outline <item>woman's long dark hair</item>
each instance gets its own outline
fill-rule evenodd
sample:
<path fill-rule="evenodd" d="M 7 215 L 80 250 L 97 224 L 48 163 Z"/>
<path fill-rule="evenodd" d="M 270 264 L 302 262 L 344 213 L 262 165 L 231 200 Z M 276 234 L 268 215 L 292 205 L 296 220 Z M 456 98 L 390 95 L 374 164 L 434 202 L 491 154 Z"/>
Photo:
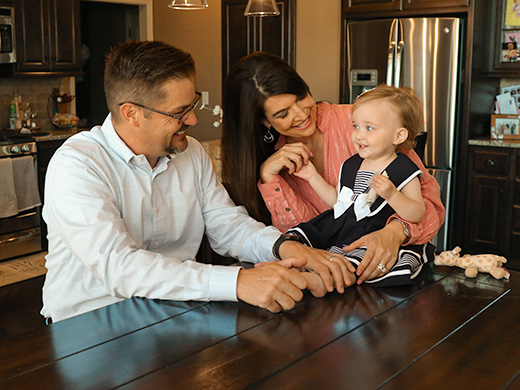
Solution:
<path fill-rule="evenodd" d="M 223 113 L 222 158 L 222 175 L 223 181 L 231 197 L 236 204 L 245 206 L 250 216 L 266 224 L 271 224 L 271 216 L 257 188 L 260 166 L 268 157 L 274 153 L 274 147 L 279 135 L 274 129 L 269 130 L 275 137 L 274 143 L 266 143 L 263 139 L 268 129 L 261 123 L 265 118 L 264 103 L 269 97 L 282 94 L 291 94 L 301 98 L 305 97 L 309 92 L 309 87 L 293 68 L 285 61 L 278 56 L 263 52 L 255 52 L 241 59 L 234 65 L 224 81 L 222 105 Z"/>

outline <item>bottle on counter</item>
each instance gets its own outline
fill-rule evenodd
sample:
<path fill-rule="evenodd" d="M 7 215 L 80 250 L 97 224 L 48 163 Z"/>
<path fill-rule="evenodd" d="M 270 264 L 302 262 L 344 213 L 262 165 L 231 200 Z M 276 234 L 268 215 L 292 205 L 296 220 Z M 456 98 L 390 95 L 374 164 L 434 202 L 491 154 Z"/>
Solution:
<path fill-rule="evenodd" d="M 11 102 L 10 106 L 9 123 L 8 128 L 11 130 L 17 129 L 16 128 L 18 118 L 16 104 L 12 104 Z"/>
<path fill-rule="evenodd" d="M 31 118 L 32 112 L 32 111 L 30 107 L 30 103 L 25 103 L 25 107 L 24 111 L 23 118 L 22 126 L 29 129 L 33 126 L 31 124 L 32 120 Z"/>
<path fill-rule="evenodd" d="M 16 89 L 14 92 L 14 96 L 12 101 L 11 104 L 12 105 L 14 104 L 16 108 L 16 116 L 17 116 L 15 129 L 21 129 L 22 125 L 22 102 L 21 97 L 18 93 Z"/>

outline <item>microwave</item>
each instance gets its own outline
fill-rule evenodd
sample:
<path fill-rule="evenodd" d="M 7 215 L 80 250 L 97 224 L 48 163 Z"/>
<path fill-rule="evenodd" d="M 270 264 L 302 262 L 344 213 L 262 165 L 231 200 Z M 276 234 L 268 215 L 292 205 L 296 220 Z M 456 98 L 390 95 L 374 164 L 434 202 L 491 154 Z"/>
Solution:
<path fill-rule="evenodd" d="M 15 36 L 14 13 L 14 7 L 8 7 L 0 6 L 0 63 L 16 63 L 16 45 Z"/>

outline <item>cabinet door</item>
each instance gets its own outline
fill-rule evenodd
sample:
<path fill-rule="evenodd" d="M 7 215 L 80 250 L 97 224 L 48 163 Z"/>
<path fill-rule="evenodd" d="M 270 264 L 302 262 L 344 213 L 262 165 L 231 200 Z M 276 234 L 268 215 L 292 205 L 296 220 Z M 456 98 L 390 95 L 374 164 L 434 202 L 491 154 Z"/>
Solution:
<path fill-rule="evenodd" d="M 344 10 L 348 13 L 378 11 L 399 10 L 400 6 L 401 0 L 343 0 L 343 6 Z"/>
<path fill-rule="evenodd" d="M 45 177 L 48 165 L 55 151 L 65 142 L 65 138 L 60 140 L 42 141 L 37 143 L 37 147 L 38 153 L 37 157 L 38 175 L 38 185 L 41 198 L 43 205 L 45 202 L 44 195 L 45 181 Z M 47 250 L 48 246 L 47 235 L 47 226 L 42 217 L 40 222 L 42 238 L 41 241 L 43 250 Z"/>
<path fill-rule="evenodd" d="M 420 9 L 437 8 L 435 9 L 441 8 L 461 6 L 469 6 L 469 0 L 403 0 L 403 9 Z"/>
<path fill-rule="evenodd" d="M 472 183 L 470 188 L 471 194 L 468 223 L 469 229 L 468 246 L 473 250 L 478 250 L 498 254 L 503 254 L 505 250 L 506 228 L 506 222 L 508 209 L 506 205 L 508 185 L 509 180 L 485 176 L 479 176 L 475 175 L 472 179 Z"/>
<path fill-rule="evenodd" d="M 48 35 L 49 15 L 47 3 L 45 0 L 17 0 L 16 5 L 16 13 L 17 49 L 17 69 L 20 71 L 41 71 L 50 69 L 50 51 Z"/>
<path fill-rule="evenodd" d="M 514 180 L 514 191 L 512 213 L 511 238 L 509 250 L 508 265 L 510 268 L 520 269 L 520 151 L 516 151 L 516 170 Z M 509 264 L 509 262 L 513 263 L 515 264 Z"/>
<path fill-rule="evenodd" d="M 51 71 L 81 70 L 81 51 L 80 28 L 80 5 L 79 0 L 49 0 L 51 9 L 49 32 L 50 40 Z"/>
<path fill-rule="evenodd" d="M 79 18 L 79 0 L 17 0 L 16 5 L 17 55 L 18 59 L 17 66 L 17 73 L 46 72 L 79 71 L 81 67 L 81 50 Z"/>
<path fill-rule="evenodd" d="M 278 0 L 277 5 L 280 11 L 280 16 L 260 17 L 247 17 L 243 15 L 248 0 L 222 0 L 222 66 L 223 78 L 225 77 L 235 62 L 244 56 L 260 50 L 275 54 L 286 60 L 289 64 L 294 65 L 295 61 L 295 21 L 296 15 L 295 0 Z"/>
<path fill-rule="evenodd" d="M 508 252 L 506 247 L 509 240 L 509 230 L 511 215 L 511 202 L 509 194 L 511 165 L 513 156 L 507 148 L 472 148 L 470 152 L 470 165 L 471 171 L 468 204 L 467 202 L 465 226 L 466 236 L 465 250 L 469 253 L 482 253 L 482 251 L 504 255 Z"/>

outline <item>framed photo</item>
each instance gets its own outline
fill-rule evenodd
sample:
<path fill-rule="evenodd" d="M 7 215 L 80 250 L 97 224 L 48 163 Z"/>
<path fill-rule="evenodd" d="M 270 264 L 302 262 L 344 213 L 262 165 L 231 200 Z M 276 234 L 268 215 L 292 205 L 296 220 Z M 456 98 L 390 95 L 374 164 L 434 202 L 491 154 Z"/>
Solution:
<path fill-rule="evenodd" d="M 520 0 L 507 0 L 504 18 L 504 25 L 511 27 L 515 27 L 520 26 Z"/>
<path fill-rule="evenodd" d="M 518 52 L 519 48 L 520 36 L 520 31 L 514 30 L 516 31 L 504 31 L 502 38 L 502 47 L 501 62 L 516 62 L 520 60 Z"/>
<path fill-rule="evenodd" d="M 491 119 L 491 139 L 520 139 L 520 115 L 514 115 L 492 114 Z"/>
<path fill-rule="evenodd" d="M 520 85 L 513 85 L 511 86 L 507 86 L 502 88 L 501 91 L 502 94 L 509 92 L 511 96 L 515 99 L 515 103 L 520 110 Z"/>

